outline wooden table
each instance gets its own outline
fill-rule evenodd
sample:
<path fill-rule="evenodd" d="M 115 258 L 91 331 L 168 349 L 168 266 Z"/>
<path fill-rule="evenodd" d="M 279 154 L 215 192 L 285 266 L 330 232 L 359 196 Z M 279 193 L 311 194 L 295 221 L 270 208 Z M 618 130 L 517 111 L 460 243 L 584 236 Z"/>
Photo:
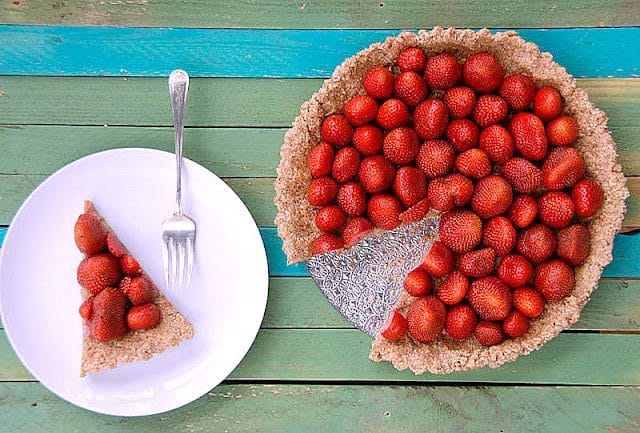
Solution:
<path fill-rule="evenodd" d="M 75 159 L 105 149 L 136 146 L 171 150 L 173 145 L 166 77 L 173 68 L 185 68 L 193 77 L 189 102 L 185 154 L 222 177 L 242 197 L 260 226 L 269 255 L 271 277 L 268 307 L 262 328 L 251 351 L 225 383 L 186 407 L 163 415 L 134 419 L 99 416 L 65 403 L 36 382 L 21 365 L 0 329 L 0 430 L 16 432 L 185 431 L 237 432 L 444 431 L 467 432 L 640 431 L 640 235 L 632 234 L 640 225 L 640 62 L 640 4 L 637 0 L 585 1 L 476 2 L 452 0 L 375 2 L 367 0 L 307 2 L 192 0 L 104 1 L 2 0 L 0 8 L 0 42 L 0 224 L 6 227 L 23 200 L 47 175 Z M 501 367 L 441 376 L 415 375 L 368 361 L 370 338 L 348 325 L 326 302 L 301 267 L 287 266 L 274 227 L 273 183 L 283 135 L 302 104 L 344 58 L 402 28 L 429 28 L 435 26 L 514 28 L 555 56 L 576 77 L 597 105 L 607 111 L 632 194 L 623 233 L 616 238 L 615 258 L 577 324 L 537 352 Z"/>

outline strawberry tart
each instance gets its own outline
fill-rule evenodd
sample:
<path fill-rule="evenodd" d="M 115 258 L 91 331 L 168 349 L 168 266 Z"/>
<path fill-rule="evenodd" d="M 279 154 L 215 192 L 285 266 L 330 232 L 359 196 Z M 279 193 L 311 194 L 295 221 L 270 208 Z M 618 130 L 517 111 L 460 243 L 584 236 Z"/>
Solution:
<path fill-rule="evenodd" d="M 79 313 L 84 322 L 83 345 L 80 376 L 116 367 L 120 364 L 147 359 L 194 336 L 194 331 L 191 325 L 160 292 L 157 287 L 109 226 L 96 210 L 92 202 L 86 200 L 84 213 L 79 216 L 74 228 L 74 237 L 76 244 L 85 257 L 78 266 L 77 275 L 83 301 L 79 308 Z"/>
<path fill-rule="evenodd" d="M 576 322 L 612 255 L 613 239 L 622 224 L 628 192 L 605 114 L 594 106 L 563 67 L 512 31 L 494 34 L 486 30 L 477 31 L 435 28 L 431 31 L 404 33 L 375 44 L 343 62 L 321 89 L 302 105 L 301 112 L 285 136 L 276 184 L 277 226 L 289 263 L 328 257 L 329 267 L 346 264 L 355 270 L 354 260 L 372 260 L 384 233 L 402 232 L 407 227 L 431 229 L 425 249 L 413 249 L 412 268 L 384 274 L 402 290 L 375 334 L 370 356 L 373 361 L 387 360 L 397 368 L 442 373 L 502 365 L 536 349 Z M 343 278 L 342 271 L 324 270 L 325 278 Z"/>

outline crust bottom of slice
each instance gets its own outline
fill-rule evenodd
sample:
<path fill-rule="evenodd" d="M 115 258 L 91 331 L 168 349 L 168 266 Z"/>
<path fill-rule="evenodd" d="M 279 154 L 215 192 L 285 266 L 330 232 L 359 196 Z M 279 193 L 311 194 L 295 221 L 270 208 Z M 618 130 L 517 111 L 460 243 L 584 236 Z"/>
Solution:
<path fill-rule="evenodd" d="M 85 330 L 84 334 L 80 375 L 82 377 L 90 373 L 98 373 L 104 370 L 114 368 L 121 364 L 139 361 L 147 360 L 171 347 L 177 346 L 182 342 L 193 337 L 195 333 L 193 327 L 185 317 L 177 311 L 167 298 L 160 294 L 155 297 L 153 302 L 157 305 L 162 314 L 162 320 L 158 326 L 149 330 L 135 331 L 129 331 L 123 337 L 106 343 L 97 341 Z M 99 217 L 109 232 L 113 234 L 113 231 L 95 209 L 91 201 L 85 201 L 85 213 L 91 213 Z M 83 300 L 90 296 L 83 289 L 82 294 Z"/>

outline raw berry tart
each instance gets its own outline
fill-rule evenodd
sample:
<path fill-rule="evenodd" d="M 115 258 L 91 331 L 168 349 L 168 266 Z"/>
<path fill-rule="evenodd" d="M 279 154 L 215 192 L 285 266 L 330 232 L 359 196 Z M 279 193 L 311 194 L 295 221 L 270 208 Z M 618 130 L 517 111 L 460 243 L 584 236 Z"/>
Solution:
<path fill-rule="evenodd" d="M 612 256 L 613 239 L 622 224 L 628 192 L 611 135 L 606 128 L 606 115 L 595 107 L 565 69 L 514 32 L 496 33 L 436 28 L 431 32 L 405 33 L 372 46 L 345 61 L 301 109 L 301 113 L 285 137 L 276 185 L 277 225 L 289 263 L 324 254 L 341 256 L 366 244 L 368 238 L 412 224 L 425 224 L 431 215 L 438 217 L 437 237 L 412 270 L 399 276 L 404 289 L 374 340 L 370 356 L 373 361 L 388 360 L 397 368 L 442 373 L 503 364 L 538 348 L 575 322 Z"/>
<path fill-rule="evenodd" d="M 79 312 L 84 324 L 83 346 L 80 376 L 90 373 L 97 373 L 105 369 L 115 368 L 119 364 L 148 359 L 170 347 L 175 346 L 195 335 L 191 325 L 160 292 L 149 276 L 144 271 L 136 259 L 127 249 L 114 232 L 96 210 L 92 202 L 86 200 L 84 213 L 79 216 L 74 228 L 74 239 L 79 249 L 85 256 L 77 268 L 77 277 L 83 301 L 79 307 Z"/>

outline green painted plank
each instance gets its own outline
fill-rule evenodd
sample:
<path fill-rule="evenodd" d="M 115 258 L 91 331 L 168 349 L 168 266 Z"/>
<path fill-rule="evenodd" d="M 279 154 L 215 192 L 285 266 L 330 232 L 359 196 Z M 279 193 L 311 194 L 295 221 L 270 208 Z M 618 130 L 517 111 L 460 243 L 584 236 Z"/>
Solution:
<path fill-rule="evenodd" d="M 0 387 L 0 400 L 4 403 L 0 421 L 6 430 L 17 433 L 30 433 L 36 429 L 45 429 L 53 433 L 118 432 L 154 433 L 159 431 L 192 432 L 300 432 L 311 431 L 319 433 L 392 432 L 455 433 L 500 432 L 540 433 L 595 432 L 637 432 L 640 427 L 640 387 L 543 387 L 409 386 L 257 384 L 222 385 L 187 406 L 165 414 L 140 418 L 121 418 L 94 414 L 71 405 L 58 398 L 37 383 L 2 383 Z"/>
<path fill-rule="evenodd" d="M 0 124 L 35 124 L 172 126 L 166 79 L 162 78 L 32 77 L 0 76 Z M 251 126 L 288 127 L 299 112 L 300 105 L 322 86 L 322 79 L 282 79 L 194 78 L 191 82 L 186 122 L 187 126 Z M 640 79 L 579 79 L 578 84 L 588 91 L 595 104 L 608 113 L 611 128 L 637 127 L 640 116 Z"/>
<path fill-rule="evenodd" d="M 624 385 L 640 385 L 640 334 L 598 334 L 562 333 L 538 351 L 496 369 L 485 368 L 477 370 L 441 375 L 426 374 L 418 376 L 409 371 L 398 372 L 388 363 L 374 363 L 368 359 L 371 338 L 356 329 L 261 329 L 255 342 L 245 358 L 228 378 L 245 381 L 277 380 L 296 381 L 320 380 L 325 381 L 372 381 L 475 382 L 555 384 Z M 33 379 L 18 360 L 2 331 L 0 339 L 0 381 L 24 381 Z"/>
<path fill-rule="evenodd" d="M 220 0 L 202 0 L 190 1 L 187 7 L 177 7 L 173 0 L 159 0 L 151 2 L 120 2 L 116 1 L 62 2 L 54 0 L 26 1 L 15 0 L 0 2 L 0 22 L 11 24 L 126 26 L 157 27 L 194 27 L 315 28 L 428 28 L 439 25 L 448 25 L 460 27 L 577 27 L 632 26 L 640 24 L 640 12 L 636 2 L 625 0 L 602 2 L 596 0 L 578 1 L 555 1 L 535 0 L 514 4 L 508 1 L 497 0 L 488 3 L 460 0 L 436 0 L 428 3 L 412 0 L 385 2 L 367 0 L 307 2 L 270 0 L 257 2 L 246 0 L 231 2 Z"/>
<path fill-rule="evenodd" d="M 154 76 L 167 77 L 172 70 L 178 67 L 185 69 L 194 77 L 252 77 L 315 78 L 328 76 L 345 59 L 372 44 L 398 34 L 400 30 L 294 30 L 106 27 L 0 25 L 0 75 L 99 76 Z M 640 54 L 640 46 L 634 42 L 640 38 L 640 26 L 609 28 L 516 29 L 523 38 L 537 44 L 543 52 L 548 52 L 573 75 L 581 77 L 638 77 L 640 69 L 635 60 Z"/>

